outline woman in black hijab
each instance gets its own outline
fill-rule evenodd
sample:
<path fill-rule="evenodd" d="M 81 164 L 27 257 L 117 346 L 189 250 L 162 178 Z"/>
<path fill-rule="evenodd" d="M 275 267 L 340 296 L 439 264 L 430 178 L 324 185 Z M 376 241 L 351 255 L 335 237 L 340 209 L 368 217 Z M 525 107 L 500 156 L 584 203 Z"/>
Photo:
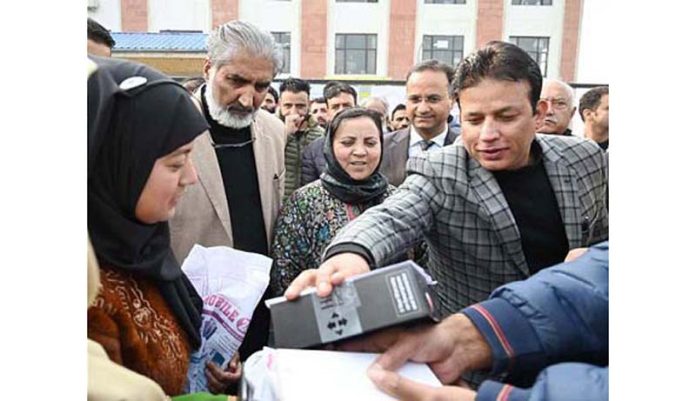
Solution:
<path fill-rule="evenodd" d="M 327 139 L 324 143 L 324 155 L 326 159 L 326 170 L 319 179 L 297 190 L 286 201 L 277 218 L 271 257 L 275 260 L 271 272 L 270 290 L 279 297 L 287 287 L 303 270 L 317 268 L 321 261 L 322 254 L 337 232 L 356 217 L 372 206 L 382 203 L 396 188 L 388 184 L 386 177 L 379 172 L 383 152 L 382 148 L 383 138 L 381 115 L 373 110 L 361 108 L 351 108 L 339 112 L 331 121 L 327 129 Z M 412 250 L 408 256 L 415 256 Z M 419 246 L 419 255 L 422 250 Z"/>
<path fill-rule="evenodd" d="M 159 72 L 142 65 L 122 61 L 94 58 L 98 68 L 88 82 L 88 228 L 100 266 L 102 289 L 94 305 L 88 312 L 88 337 L 102 344 L 112 360 L 153 379 L 171 396 L 183 392 L 191 352 L 199 347 L 202 301 L 180 268 L 171 251 L 167 220 L 173 216 L 176 203 L 187 186 L 196 183 L 197 177 L 190 156 L 194 139 L 208 129 L 207 123 L 190 99 L 185 89 Z"/>

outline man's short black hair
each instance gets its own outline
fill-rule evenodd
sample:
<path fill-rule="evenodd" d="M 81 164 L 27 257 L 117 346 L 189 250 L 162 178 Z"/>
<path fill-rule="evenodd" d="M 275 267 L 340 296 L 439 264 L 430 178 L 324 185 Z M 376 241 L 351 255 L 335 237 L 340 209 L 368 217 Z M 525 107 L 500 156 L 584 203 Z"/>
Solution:
<path fill-rule="evenodd" d="M 277 91 L 271 86 L 269 86 L 268 89 L 268 93 L 271 94 L 274 99 L 275 103 L 278 103 L 279 96 Z"/>
<path fill-rule="evenodd" d="M 405 110 L 406 108 L 406 106 L 404 104 L 400 103 L 395 106 L 391 113 L 391 120 L 395 119 L 394 118 L 395 113 L 400 110 Z"/>
<path fill-rule="evenodd" d="M 409 71 L 406 76 L 406 82 L 413 73 L 419 73 L 425 71 L 443 72 L 447 77 L 448 85 L 451 85 L 454 75 L 454 71 L 452 67 L 447 64 L 434 59 L 423 61 L 413 66 Z"/>
<path fill-rule="evenodd" d="M 342 93 L 346 93 L 352 95 L 355 104 L 357 104 L 357 93 L 353 87 L 345 83 L 336 81 L 329 81 L 324 87 L 323 92 L 324 98 L 328 101 L 328 100 L 338 96 Z"/>
<path fill-rule="evenodd" d="M 585 121 L 583 113 L 584 109 L 589 109 L 595 112 L 601 101 L 602 96 L 609 94 L 609 86 L 600 86 L 592 89 L 585 93 L 580 99 L 578 108 L 579 110 L 580 116 L 583 122 Z"/>
<path fill-rule="evenodd" d="M 526 81 L 530 86 L 529 98 L 533 113 L 536 114 L 536 106 L 540 98 L 542 83 L 542 75 L 538 64 L 524 50 L 513 44 L 500 41 L 491 41 L 479 50 L 472 53 L 462 60 L 457 67 L 452 85 L 453 93 L 459 103 L 458 94 L 463 90 L 475 86 L 485 79 L 491 79 L 517 82 Z"/>
<path fill-rule="evenodd" d="M 94 20 L 88 17 L 88 39 L 100 44 L 107 45 L 111 50 L 115 45 L 116 43 L 112 37 L 107 29 Z"/>
<path fill-rule="evenodd" d="M 317 97 L 319 98 L 312 99 L 310 102 L 310 104 L 315 103 L 321 103 L 326 104 L 327 102 L 325 98 L 323 97 Z"/>
<path fill-rule="evenodd" d="M 279 90 L 280 94 L 286 91 L 289 91 L 293 93 L 305 92 L 309 96 L 311 88 L 308 82 L 304 80 L 297 78 L 290 77 L 281 83 Z"/>

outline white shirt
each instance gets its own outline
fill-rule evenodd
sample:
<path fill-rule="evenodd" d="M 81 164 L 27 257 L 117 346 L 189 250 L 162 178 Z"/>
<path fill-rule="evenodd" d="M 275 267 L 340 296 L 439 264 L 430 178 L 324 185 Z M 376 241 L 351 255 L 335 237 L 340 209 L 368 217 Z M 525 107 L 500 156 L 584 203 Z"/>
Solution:
<path fill-rule="evenodd" d="M 422 154 L 424 152 L 421 147 L 421 143 L 423 139 L 415 130 L 415 128 L 411 125 L 409 135 L 410 139 L 408 153 L 408 157 L 410 158 L 416 155 Z M 448 132 L 448 125 L 445 125 L 444 131 L 439 134 L 430 140 L 433 142 L 433 143 L 427 151 L 431 150 L 444 147 L 444 143 Z"/>

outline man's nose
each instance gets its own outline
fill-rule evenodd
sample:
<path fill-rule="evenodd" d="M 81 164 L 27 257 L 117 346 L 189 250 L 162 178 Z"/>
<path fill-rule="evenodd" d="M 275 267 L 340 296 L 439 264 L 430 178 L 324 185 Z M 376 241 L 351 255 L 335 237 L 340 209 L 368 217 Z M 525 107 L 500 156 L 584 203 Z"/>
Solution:
<path fill-rule="evenodd" d="M 253 102 L 254 98 L 253 89 L 246 88 L 248 89 L 244 89 L 243 93 L 239 96 L 239 102 L 243 107 L 248 108 L 252 108 L 253 106 Z"/>
<path fill-rule="evenodd" d="M 548 100 L 546 102 L 548 106 L 547 109 L 546 115 L 553 115 L 555 114 L 555 110 L 552 101 Z"/>
<path fill-rule="evenodd" d="M 497 139 L 498 135 L 498 128 L 496 123 L 492 119 L 488 119 L 483 122 L 481 129 L 480 135 L 480 139 L 485 141 L 489 141 Z"/>
<path fill-rule="evenodd" d="M 421 101 L 417 103 L 416 108 L 417 111 L 422 112 L 428 111 L 429 108 L 427 102 L 425 101 Z"/>

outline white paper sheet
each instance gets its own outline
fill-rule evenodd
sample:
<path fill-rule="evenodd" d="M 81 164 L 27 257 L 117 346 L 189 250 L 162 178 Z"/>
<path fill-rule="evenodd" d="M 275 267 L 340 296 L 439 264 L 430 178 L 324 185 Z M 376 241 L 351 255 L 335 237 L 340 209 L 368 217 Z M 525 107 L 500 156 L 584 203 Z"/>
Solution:
<path fill-rule="evenodd" d="M 394 400 L 395 399 L 382 392 L 371 382 L 366 372 L 379 354 L 329 351 L 283 349 L 276 349 L 274 360 L 274 368 L 278 382 L 278 401 L 323 401 L 327 400 L 338 401 L 365 401 L 369 400 L 382 401 Z M 442 385 L 426 364 L 409 362 L 399 370 L 399 374 L 410 379 L 426 384 L 438 387 Z"/>

